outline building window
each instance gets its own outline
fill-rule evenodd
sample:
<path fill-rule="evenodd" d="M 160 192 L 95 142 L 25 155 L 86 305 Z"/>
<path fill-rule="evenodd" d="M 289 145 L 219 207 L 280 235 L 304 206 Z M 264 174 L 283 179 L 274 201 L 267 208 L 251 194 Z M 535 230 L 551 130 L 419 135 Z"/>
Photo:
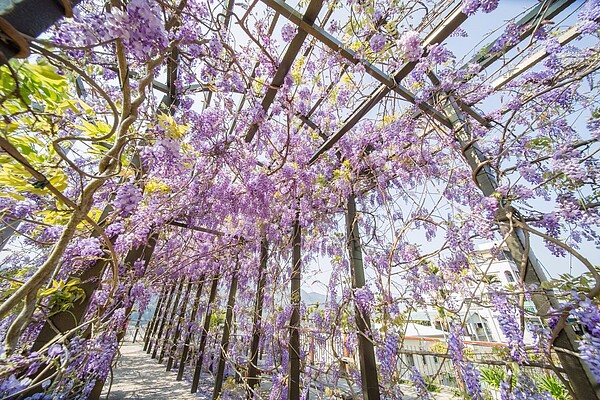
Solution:
<path fill-rule="evenodd" d="M 504 274 L 506 278 L 507 282 L 511 283 L 515 281 L 513 276 L 511 272 L 509 271 L 505 271 Z"/>

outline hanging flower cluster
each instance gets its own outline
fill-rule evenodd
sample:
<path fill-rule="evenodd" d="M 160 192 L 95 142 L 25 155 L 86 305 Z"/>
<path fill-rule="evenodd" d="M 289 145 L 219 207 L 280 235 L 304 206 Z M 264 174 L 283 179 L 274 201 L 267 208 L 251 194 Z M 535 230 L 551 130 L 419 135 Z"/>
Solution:
<path fill-rule="evenodd" d="M 48 365 L 57 365 L 57 375 L 33 398 L 84 398 L 107 378 L 126 325 L 148 328 L 146 345 L 183 366 L 186 378 L 193 379 L 195 363 L 215 375 L 222 360 L 225 379 L 248 367 L 251 347 L 261 355 L 261 379 L 271 384 L 255 386 L 255 398 L 283 399 L 297 385 L 303 396 L 316 390 L 325 398 L 357 396 L 368 373 L 384 398 L 396 399 L 414 390 L 421 399 L 434 398 L 431 388 L 451 386 L 469 398 L 549 398 L 539 378 L 551 375 L 568 354 L 554 351 L 553 341 L 571 340 L 585 366 L 600 381 L 599 280 L 592 253 L 600 244 L 597 83 L 600 59 L 597 43 L 599 1 L 589 0 L 563 22 L 545 2 L 532 5 L 536 18 L 524 24 L 512 18 L 472 51 L 481 34 L 471 26 L 480 21 L 504 22 L 502 3 L 496 0 L 464 0 L 451 12 L 448 1 L 330 2 L 322 8 L 296 54 L 287 51 L 290 42 L 299 43 L 308 22 L 262 5 L 231 2 L 231 10 L 206 0 L 176 2 L 147 0 L 112 2 L 89 0 L 77 7 L 75 18 L 57 23 L 41 41 L 32 43 L 33 57 L 1 67 L 0 98 L 0 219 L 1 259 L 0 337 L 3 341 L 0 396 L 13 396 L 30 385 Z M 36 339 L 51 331 L 49 297 L 63 301 L 76 324 L 46 347 L 37 348 Z M 361 371 L 359 351 L 374 353 L 376 368 Z M 493 383 L 481 365 L 491 361 L 505 374 Z M 245 387 L 231 383 L 221 397 L 245 397 Z M 470 21 L 452 34 L 445 24 L 451 16 Z M 87 289 L 85 298 L 73 301 L 67 283 Z M 316 12 L 316 3 L 299 3 L 297 12 Z M 298 355 L 302 360 L 299 380 L 290 373 Z M 568 369 L 566 392 L 578 393 Z M 554 279 L 544 283 L 540 258 Z M 226 322 L 235 334 L 221 342 Z M 132 319 L 145 313 L 155 311 L 151 321 Z M 406 333 L 427 330 L 428 340 Z M 289 292 L 299 280 L 304 290 Z M 582 332 L 566 335 L 576 325 Z"/>

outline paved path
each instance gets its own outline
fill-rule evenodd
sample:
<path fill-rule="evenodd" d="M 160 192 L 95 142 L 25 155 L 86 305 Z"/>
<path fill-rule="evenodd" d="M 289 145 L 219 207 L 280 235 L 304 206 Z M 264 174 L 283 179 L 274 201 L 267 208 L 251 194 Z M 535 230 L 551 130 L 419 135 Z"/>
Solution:
<path fill-rule="evenodd" d="M 144 352 L 142 343 L 135 343 L 125 342 L 121 348 L 121 355 L 113 372 L 113 382 L 109 392 L 110 381 L 106 383 L 101 399 L 116 400 L 124 399 L 157 400 L 175 399 L 180 400 L 212 400 L 213 378 L 206 374 L 202 375 L 198 393 L 190 394 L 191 383 L 185 375 L 183 381 L 176 381 L 176 371 L 166 372 L 165 365 L 161 364 Z M 413 387 L 402 385 L 404 395 L 403 400 L 418 400 L 419 397 Z M 447 392 L 431 393 L 432 398 L 439 400 L 447 400 L 455 398 Z M 311 400 L 324 399 L 328 397 L 321 393 L 317 393 L 312 388 L 310 396 Z M 264 398 L 269 399 L 269 382 L 263 382 Z M 237 398 L 240 396 L 222 396 L 229 399 Z"/>
<path fill-rule="evenodd" d="M 191 400 L 209 400 L 212 396 L 212 383 L 201 385 L 197 394 L 190 394 L 191 384 L 185 380 L 176 382 L 176 372 L 166 372 L 165 366 L 157 363 L 157 361 L 144 352 L 142 343 L 124 343 L 121 349 L 121 357 L 117 362 L 117 366 L 113 371 L 113 381 L 109 394 L 110 381 L 106 382 L 101 399 L 117 400 L 124 399 L 138 399 L 151 400 L 172 399 Z"/>

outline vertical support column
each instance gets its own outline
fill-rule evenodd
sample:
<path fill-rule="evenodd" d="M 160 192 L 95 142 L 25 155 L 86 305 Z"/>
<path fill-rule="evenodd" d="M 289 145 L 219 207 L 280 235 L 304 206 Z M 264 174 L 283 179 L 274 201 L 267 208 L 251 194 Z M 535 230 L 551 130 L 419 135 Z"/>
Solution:
<path fill-rule="evenodd" d="M 192 335 L 191 328 L 188 328 L 185 338 L 181 359 L 179 366 L 176 380 L 179 381 L 182 379 L 189 350 L 189 347 Z M 202 277 L 198 285 L 192 310 L 190 318 L 190 324 L 195 322 L 204 283 L 204 277 Z"/>
<path fill-rule="evenodd" d="M 161 364 L 169 341 L 169 337 L 172 332 L 173 323 L 177 314 L 177 310 L 180 300 L 184 284 L 184 278 L 181 278 L 180 284 L 179 284 L 177 293 L 170 314 L 167 327 L 165 334 L 162 344 L 158 360 Z M 155 349 L 155 353 L 158 348 L 158 345 Z"/>
<path fill-rule="evenodd" d="M 150 354 L 153 348 L 153 346 L 157 346 L 157 339 L 156 337 L 160 326 L 163 325 L 166 317 L 166 310 L 169 308 L 173 298 L 176 287 L 176 284 L 172 284 L 169 288 L 166 296 L 163 302 L 153 329 L 149 338 L 149 344 L 146 349 L 146 353 Z"/>
<path fill-rule="evenodd" d="M 587 364 L 578 355 L 578 338 L 572 326 L 566 326 L 558 334 L 553 344 L 560 362 L 566 373 L 577 398 L 594 400 L 600 400 L 600 384 L 592 374 Z M 485 156 L 474 139 L 468 123 L 458 103 L 452 96 L 448 96 L 444 111 L 456 129 L 455 139 L 461 146 L 463 156 L 473 171 L 477 173 L 475 179 L 482 192 L 486 196 L 492 196 L 496 191 L 498 184 L 494 172 L 486 162 Z M 525 283 L 539 286 L 541 282 L 548 281 L 532 249 L 526 251 L 525 240 L 525 233 L 519 226 L 510 231 L 500 224 L 500 228 L 507 234 L 506 243 L 513 258 L 518 262 L 526 260 L 524 279 Z M 557 309 L 561 307 L 553 292 L 549 291 L 531 296 L 537 311 L 542 314 L 546 313 L 550 307 Z M 439 81 L 434 75 L 430 74 L 430 78 L 434 84 L 439 84 Z M 503 203 L 499 213 L 506 213 Z M 497 219 L 501 219 L 504 215 L 499 215 Z"/>
<path fill-rule="evenodd" d="M 137 311 L 138 315 L 137 320 L 135 326 L 135 330 L 133 336 L 132 343 L 135 343 L 137 338 L 141 322 L 142 314 L 138 309 Z"/>
<path fill-rule="evenodd" d="M 239 267 L 237 266 L 232 276 L 228 298 L 225 323 L 220 348 L 220 354 L 217 372 L 215 378 L 215 382 L 213 394 L 213 400 L 217 400 L 219 397 L 221 392 L 226 359 L 229 343 L 230 334 L 232 326 L 233 314 L 233 308 L 235 304 L 235 297 L 237 292 L 238 280 L 237 272 Z"/>
<path fill-rule="evenodd" d="M 173 342 L 169 351 L 169 356 L 166 367 L 166 371 L 170 371 L 172 367 L 175 354 L 180 334 L 181 329 L 181 325 L 184 321 L 188 303 L 187 299 L 193 283 L 189 280 L 187 285 L 186 290 L 180 305 L 178 322 L 173 336 Z"/>
<path fill-rule="evenodd" d="M 181 290 L 183 283 L 183 279 L 181 279 L 178 286 L 174 286 L 174 289 L 170 296 L 166 305 L 163 313 L 164 315 L 161 321 L 155 340 L 154 345 L 154 349 L 152 352 L 152 358 L 156 358 L 158 351 L 159 344 L 168 318 L 168 313 L 172 303 L 174 302 L 174 299 L 178 298 L 178 294 Z"/>
<path fill-rule="evenodd" d="M 197 356 L 194 374 L 192 384 L 191 393 L 196 393 L 198 387 L 200 375 L 202 367 L 204 355 L 204 351 L 206 344 L 208 332 L 210 327 L 210 323 L 212 315 L 212 305 L 215 299 L 219 280 L 218 276 L 214 276 L 213 280 L 205 314 L 204 319 L 204 325 L 201 334 L 199 348 Z"/>
<path fill-rule="evenodd" d="M 166 285 L 161 292 L 158 299 L 157 304 L 154 311 L 153 316 L 149 324 L 144 337 L 144 345 L 143 350 L 146 351 L 149 345 L 151 336 L 153 335 L 155 327 L 161 313 L 160 311 L 163 305 L 164 301 L 167 296 L 168 291 L 168 287 Z"/>
<path fill-rule="evenodd" d="M 291 296 L 292 312 L 290 323 L 289 354 L 289 371 L 288 394 L 288 400 L 300 400 L 300 306 L 301 294 L 300 290 L 301 284 L 301 229 L 298 217 L 296 218 L 293 228 L 292 250 Z"/>
<path fill-rule="evenodd" d="M 84 291 L 86 296 L 82 302 L 78 303 L 72 308 L 66 311 L 54 310 L 55 312 L 47 319 L 32 346 L 31 351 L 37 351 L 47 344 L 54 340 L 59 333 L 65 333 L 75 328 L 82 322 L 86 312 L 95 292 L 101 281 L 102 274 L 110 263 L 109 259 L 99 259 L 91 266 L 80 273 L 73 276 L 80 279 L 82 283 L 78 286 Z M 153 253 L 157 237 L 155 233 L 149 236 L 148 243 L 144 246 L 140 246 L 129 251 L 124 261 L 124 265 L 132 265 L 136 260 L 143 259 L 147 265 Z"/>
<path fill-rule="evenodd" d="M 377 371 L 377 368 L 372 340 L 370 321 L 370 316 L 361 310 L 354 301 L 355 305 L 355 321 L 357 329 L 359 357 L 363 398 L 366 400 L 379 400 L 380 396 Z M 348 208 L 346 216 L 346 222 L 351 275 L 352 277 L 352 287 L 354 290 L 364 287 L 365 283 L 363 260 L 357 221 L 355 198 L 353 194 L 348 197 Z"/>
<path fill-rule="evenodd" d="M 258 372 L 258 362 L 260 339 L 264 294 L 264 288 L 266 281 L 266 276 L 265 272 L 266 268 L 268 253 L 268 244 L 264 238 L 261 242 L 261 252 L 258 273 L 258 279 L 255 306 L 253 318 L 253 329 L 248 368 L 247 375 L 247 399 L 249 400 L 253 398 L 255 386 L 259 383 Z"/>

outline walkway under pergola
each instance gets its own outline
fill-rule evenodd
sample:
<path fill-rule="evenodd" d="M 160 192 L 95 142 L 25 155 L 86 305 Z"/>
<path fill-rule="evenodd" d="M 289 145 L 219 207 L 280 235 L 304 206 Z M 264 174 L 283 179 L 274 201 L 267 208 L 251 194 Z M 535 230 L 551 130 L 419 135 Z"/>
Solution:
<path fill-rule="evenodd" d="M 597 242 L 598 182 L 577 168 L 595 170 L 599 135 L 592 128 L 580 139 L 567 123 L 583 116 L 597 119 L 595 80 L 600 64 L 597 36 L 589 32 L 600 16 L 578 22 L 589 10 L 576 0 L 535 1 L 485 36 L 465 39 L 474 19 L 495 9 L 498 1 L 482 0 L 402 2 L 256 0 L 252 2 L 113 0 L 101 6 L 78 0 L 23 0 L 2 8 L 0 50 L 10 93 L 3 94 L 0 153 L 6 174 L 2 197 L 0 251 L 9 252 L 0 308 L 6 367 L 0 378 L 13 386 L 0 394 L 12 399 L 41 394 L 46 390 L 107 399 L 263 399 L 388 398 L 419 399 L 427 393 L 444 400 L 459 395 L 481 398 L 482 387 L 494 395 L 540 383 L 526 374 L 555 380 L 571 397 L 600 400 L 600 386 L 596 378 L 594 317 L 600 290 L 600 274 L 594 264 L 576 250 Z M 506 343 L 480 342 L 466 327 L 468 309 L 479 306 L 495 310 Z M 546 268 L 537 260 L 538 248 L 561 266 L 566 254 L 587 271 L 576 278 L 554 270 L 567 284 L 549 284 Z M 56 86 L 39 90 L 49 98 L 75 93 L 52 112 L 20 92 L 37 77 Z M 406 337 L 406 328 L 414 315 L 428 308 L 437 314 L 430 321 L 445 337 Z M 498 289 L 486 270 L 501 256 L 514 262 L 517 280 Z M 325 290 L 325 305 L 304 301 L 308 278 Z M 495 242 L 485 269 L 476 257 L 476 243 Z M 462 36 L 473 50 L 460 58 L 445 56 Z M 479 368 L 496 371 L 497 385 L 480 381 Z M 64 16 L 73 17 L 73 7 L 81 7 L 73 25 L 52 26 Z M 568 46 L 588 47 L 587 58 Z M 403 17 L 385 19 L 395 6 Z M 533 335 L 535 342 L 524 344 L 524 335 Z M 567 114 L 554 127 L 552 117 Z"/>

